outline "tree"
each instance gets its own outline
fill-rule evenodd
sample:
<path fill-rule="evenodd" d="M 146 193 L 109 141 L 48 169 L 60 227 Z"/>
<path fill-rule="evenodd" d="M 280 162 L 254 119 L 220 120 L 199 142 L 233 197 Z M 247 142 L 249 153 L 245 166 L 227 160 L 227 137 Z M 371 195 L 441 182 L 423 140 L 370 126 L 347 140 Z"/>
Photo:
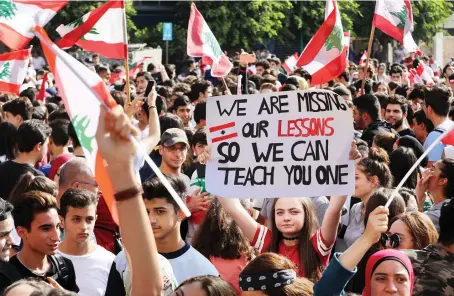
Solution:
<path fill-rule="evenodd" d="M 414 26 L 414 30 L 412 34 L 413 38 L 417 41 L 421 40 L 431 44 L 433 36 L 438 32 L 442 30 L 442 26 L 444 22 L 453 12 L 454 5 L 448 1 L 428 0 L 426 1 L 412 1 L 412 5 Z M 369 38 L 375 7 L 375 2 L 363 1 L 359 5 L 360 16 L 355 19 L 354 31 L 357 36 Z M 382 43 L 391 39 L 378 30 L 376 30 L 375 33 Z"/>

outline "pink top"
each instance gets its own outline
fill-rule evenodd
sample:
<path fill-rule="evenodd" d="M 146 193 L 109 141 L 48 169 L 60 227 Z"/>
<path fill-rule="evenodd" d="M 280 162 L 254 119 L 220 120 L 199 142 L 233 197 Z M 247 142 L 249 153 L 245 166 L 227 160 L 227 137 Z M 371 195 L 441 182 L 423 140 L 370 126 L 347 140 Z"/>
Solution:
<path fill-rule="evenodd" d="M 210 261 L 215 267 L 218 271 L 222 279 L 229 283 L 234 289 L 237 295 L 242 295 L 239 286 L 239 274 L 248 263 L 247 258 L 244 256 L 238 259 L 228 260 L 230 259 L 225 259 L 218 257 L 210 256 Z"/>

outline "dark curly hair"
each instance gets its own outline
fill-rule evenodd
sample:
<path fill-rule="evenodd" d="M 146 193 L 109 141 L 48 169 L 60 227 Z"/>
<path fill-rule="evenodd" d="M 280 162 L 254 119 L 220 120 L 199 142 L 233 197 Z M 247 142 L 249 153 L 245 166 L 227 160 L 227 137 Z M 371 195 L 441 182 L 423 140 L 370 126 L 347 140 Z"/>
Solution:
<path fill-rule="evenodd" d="M 244 254 L 249 261 L 252 257 L 254 250 L 250 247 L 250 243 L 241 231 L 237 224 L 227 212 L 223 208 L 218 200 L 213 200 L 204 220 L 196 232 L 192 245 L 197 250 L 208 259 L 212 256 L 231 260 L 241 258 Z"/>

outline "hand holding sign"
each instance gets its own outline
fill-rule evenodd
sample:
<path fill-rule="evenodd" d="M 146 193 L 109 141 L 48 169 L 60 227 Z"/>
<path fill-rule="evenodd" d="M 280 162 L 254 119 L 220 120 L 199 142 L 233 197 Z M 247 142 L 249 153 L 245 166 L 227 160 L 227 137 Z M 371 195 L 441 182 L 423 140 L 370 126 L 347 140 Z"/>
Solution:
<path fill-rule="evenodd" d="M 207 190 L 214 194 L 223 195 L 227 190 L 230 197 L 247 198 L 284 197 L 301 196 L 301 192 L 308 196 L 351 194 L 354 187 L 354 165 L 352 160 L 360 156 L 355 143 L 352 143 L 353 131 L 352 114 L 342 98 L 330 91 L 316 90 L 317 91 L 276 93 L 242 96 L 212 97 L 207 102 L 207 120 L 210 132 L 209 138 L 212 145 L 211 160 L 207 162 Z"/>

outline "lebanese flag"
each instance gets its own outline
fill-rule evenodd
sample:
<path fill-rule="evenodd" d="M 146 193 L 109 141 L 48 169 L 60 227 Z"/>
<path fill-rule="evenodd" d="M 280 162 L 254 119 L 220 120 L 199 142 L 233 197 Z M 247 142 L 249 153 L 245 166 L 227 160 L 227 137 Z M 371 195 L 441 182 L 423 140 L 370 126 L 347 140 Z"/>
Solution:
<path fill-rule="evenodd" d="M 365 63 L 367 59 L 367 50 L 365 50 L 361 58 L 360 59 L 359 63 L 360 65 Z"/>
<path fill-rule="evenodd" d="M 98 146 L 95 138 L 100 110 L 100 97 L 109 108 L 117 105 L 110 95 L 104 83 L 98 75 L 54 44 L 53 44 L 42 27 L 37 27 L 35 33 L 40 40 L 43 51 L 50 68 L 55 77 L 56 83 L 59 89 L 59 93 L 62 98 L 66 109 L 69 114 L 84 152 L 87 161 L 89 165 L 94 173 L 97 183 L 100 187 L 104 198 L 115 221 L 118 221 L 116 209 L 114 206 L 113 189 L 101 155 L 98 152 Z"/>
<path fill-rule="evenodd" d="M 294 71 L 296 67 L 297 61 L 299 57 L 297 53 L 294 53 L 294 54 L 285 60 L 283 64 L 282 62 L 282 66 L 287 73 L 290 73 Z"/>
<path fill-rule="evenodd" d="M 130 65 L 129 76 L 130 77 L 134 77 L 134 76 L 141 65 L 143 65 L 144 61 L 149 58 L 152 58 L 149 56 L 145 56 L 147 57 L 143 57 L 138 61 Z"/>
<path fill-rule="evenodd" d="M 409 0 L 377 0 L 375 10 L 373 21 L 373 26 L 374 26 L 382 31 L 386 34 L 395 39 L 403 45 L 408 52 L 415 52 L 419 55 L 422 54 L 411 34 L 413 30 L 413 17 L 411 4 Z"/>
<path fill-rule="evenodd" d="M 16 51 L 3 54 L 0 55 L 0 92 L 13 93 L 19 95 L 20 91 L 20 87 L 23 83 L 26 75 L 29 63 L 31 49 L 26 49 L 24 50 Z"/>
<path fill-rule="evenodd" d="M 187 55 L 193 57 L 202 57 L 207 64 L 211 65 L 211 75 L 214 77 L 222 77 L 228 75 L 233 66 L 233 65 L 229 60 L 220 47 L 215 37 L 208 26 L 203 17 L 197 9 L 195 4 L 193 3 L 191 7 L 190 19 L 189 20 L 187 38 Z"/>
<path fill-rule="evenodd" d="M 56 14 L 60 10 L 68 3 L 68 0 L 62 1 L 42 1 L 32 0 L 28 1 L 22 0 L 15 0 L 11 1 L 1 1 L 0 34 L 0 41 L 4 43 L 9 49 L 18 50 L 24 48 L 31 40 L 34 36 L 32 29 L 36 26 L 45 26 Z"/>
<path fill-rule="evenodd" d="M 427 85 L 434 85 L 434 82 L 426 67 L 426 66 L 423 61 L 419 61 L 419 63 L 416 69 L 417 74 L 425 81 Z"/>
<path fill-rule="evenodd" d="M 312 75 L 311 85 L 315 86 L 332 80 L 344 72 L 347 66 L 346 57 L 348 50 L 344 36 L 341 19 L 336 0 L 327 0 L 325 10 L 325 21 L 309 42 L 297 62 L 297 67 L 302 67 Z"/>
<path fill-rule="evenodd" d="M 209 128 L 210 135 L 211 141 L 212 143 L 221 142 L 238 136 L 238 134 L 235 130 L 236 124 L 235 122 L 230 122 L 216 126 L 213 126 Z"/>
<path fill-rule="evenodd" d="M 56 30 L 62 38 L 56 44 L 60 47 L 66 49 L 71 47 L 75 44 L 85 50 L 98 53 L 108 58 L 117 59 L 123 59 L 127 58 L 127 39 L 125 29 L 125 18 L 124 1 L 111 0 L 105 4 L 86 14 L 80 18 L 66 25 L 60 25 Z"/>

